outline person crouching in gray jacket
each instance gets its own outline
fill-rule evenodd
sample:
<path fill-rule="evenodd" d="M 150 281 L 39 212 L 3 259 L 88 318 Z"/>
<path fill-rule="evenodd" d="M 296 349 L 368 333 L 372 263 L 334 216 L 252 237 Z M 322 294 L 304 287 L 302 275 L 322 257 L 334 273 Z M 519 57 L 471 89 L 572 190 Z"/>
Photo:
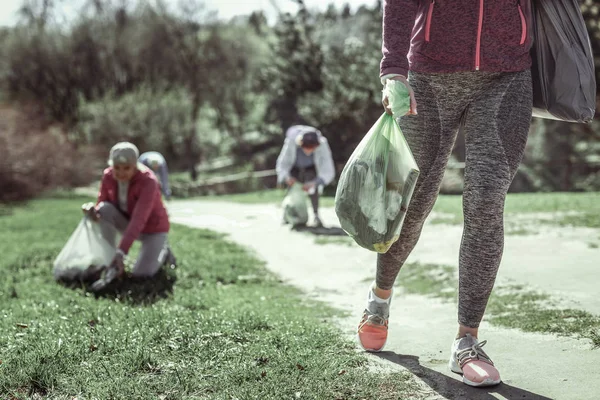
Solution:
<path fill-rule="evenodd" d="M 335 169 L 331 151 L 327 139 L 314 127 L 302 125 L 296 125 L 289 128 L 286 133 L 286 137 L 283 146 L 276 163 L 276 170 L 279 182 L 287 184 L 289 188 L 297 181 L 303 184 L 303 188 L 310 196 L 314 214 L 314 226 L 318 227 L 322 226 L 318 211 L 320 194 L 322 194 L 323 187 L 331 183 L 335 177 Z"/>

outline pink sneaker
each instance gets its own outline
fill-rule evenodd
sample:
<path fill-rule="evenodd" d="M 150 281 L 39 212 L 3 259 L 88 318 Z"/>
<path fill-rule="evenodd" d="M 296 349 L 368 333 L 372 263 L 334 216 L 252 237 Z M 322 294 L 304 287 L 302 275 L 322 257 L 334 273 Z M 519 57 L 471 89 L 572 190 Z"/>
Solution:
<path fill-rule="evenodd" d="M 372 352 L 380 352 L 386 344 L 388 331 L 388 319 L 385 319 L 380 316 L 371 313 L 366 309 L 358 328 L 358 336 L 359 342 L 364 350 Z"/>
<path fill-rule="evenodd" d="M 489 356 L 481 349 L 488 341 L 480 342 L 469 334 L 466 336 L 455 340 L 451 349 L 451 357 L 449 363 L 450 371 L 463 375 L 463 382 L 468 385 L 477 387 L 480 386 L 491 386 L 499 384 L 501 381 L 500 375 Z"/>
<path fill-rule="evenodd" d="M 388 332 L 388 327 L 389 309 L 392 296 L 386 300 L 378 298 L 373 291 L 375 284 L 374 282 L 369 289 L 367 301 L 367 307 L 364 312 L 360 323 L 358 327 L 358 340 L 365 351 L 378 352 L 382 350 L 386 343 Z"/>

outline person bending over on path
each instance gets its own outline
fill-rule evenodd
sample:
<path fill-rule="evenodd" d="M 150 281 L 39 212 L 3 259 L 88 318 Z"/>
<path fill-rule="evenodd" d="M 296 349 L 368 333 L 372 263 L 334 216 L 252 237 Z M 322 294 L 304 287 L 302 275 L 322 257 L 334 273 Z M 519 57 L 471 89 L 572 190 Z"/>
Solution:
<path fill-rule="evenodd" d="M 318 212 L 319 206 L 319 198 L 322 193 L 323 187 L 331 183 L 335 177 L 335 169 L 331 151 L 327 139 L 314 127 L 302 125 L 294 125 L 287 130 L 283 146 L 276 163 L 276 170 L 279 182 L 284 183 L 290 188 L 295 182 L 303 183 L 303 189 L 309 193 L 314 213 L 314 226 L 319 227 L 323 226 Z"/>

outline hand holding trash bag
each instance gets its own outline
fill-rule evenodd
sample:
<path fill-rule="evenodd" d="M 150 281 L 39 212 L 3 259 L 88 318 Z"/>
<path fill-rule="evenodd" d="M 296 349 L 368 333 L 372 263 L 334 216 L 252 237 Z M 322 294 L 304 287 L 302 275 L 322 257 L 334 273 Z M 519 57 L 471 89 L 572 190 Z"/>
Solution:
<path fill-rule="evenodd" d="M 351 156 L 341 175 L 335 198 L 335 209 L 342 228 L 362 247 L 380 253 L 386 253 L 393 243 L 398 240 L 403 221 L 419 174 L 419 170 L 403 135 L 393 116 L 384 113 L 361 141 Z M 411 99 L 408 89 L 400 80 L 388 80 L 384 92 L 384 97 L 388 99 L 388 106 L 394 115 L 404 115 L 411 110 Z"/>
<path fill-rule="evenodd" d="M 282 205 L 284 212 L 284 221 L 292 225 L 292 226 L 305 225 L 308 221 L 307 196 L 303 189 L 303 185 L 299 183 L 293 183 L 282 203 Z"/>
<path fill-rule="evenodd" d="M 406 77 L 399 75 L 393 77 L 389 79 L 390 81 L 394 80 L 403 83 L 408 91 L 410 98 L 410 106 L 408 111 L 405 115 L 417 115 L 417 103 L 415 97 L 414 92 L 411 86 Z M 394 113 L 389 104 L 389 92 L 384 89 L 382 103 L 387 114 L 390 115 L 394 115 L 397 117 L 403 116 L 398 108 Z"/>
<path fill-rule="evenodd" d="M 286 181 L 286 182 L 288 186 L 288 187 L 292 187 L 296 182 L 296 179 L 293 177 L 289 177 Z"/>
<path fill-rule="evenodd" d="M 117 252 L 111 263 L 105 270 L 104 276 L 100 279 L 94 282 L 90 287 L 93 292 L 98 292 L 106 288 L 112 282 L 123 277 L 125 272 L 124 257 L 123 253 Z"/>
<path fill-rule="evenodd" d="M 303 184 L 303 189 L 305 192 L 309 192 L 313 191 L 316 187 L 316 183 L 315 181 L 311 181 Z"/>
<path fill-rule="evenodd" d="M 82 205 L 81 208 L 85 216 L 92 220 L 92 221 L 96 222 L 98 221 L 100 217 L 97 211 L 93 202 L 89 202 Z"/>
<path fill-rule="evenodd" d="M 117 276 L 119 277 L 123 275 L 124 273 L 125 268 L 124 261 L 124 257 L 123 253 L 119 252 L 117 252 L 110 265 L 109 268 L 114 268 L 117 272 Z"/>

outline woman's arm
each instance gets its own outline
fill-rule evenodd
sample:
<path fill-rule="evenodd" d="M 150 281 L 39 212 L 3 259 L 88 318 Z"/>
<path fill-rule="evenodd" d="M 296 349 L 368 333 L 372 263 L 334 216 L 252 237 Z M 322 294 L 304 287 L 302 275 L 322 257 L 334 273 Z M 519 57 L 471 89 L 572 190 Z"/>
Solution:
<path fill-rule="evenodd" d="M 145 226 L 152 211 L 154 206 L 156 192 L 158 188 L 158 182 L 154 179 L 146 179 L 141 190 L 139 198 L 134 208 L 127 228 L 123 234 L 122 240 L 119 245 L 119 249 L 125 254 L 127 254 L 134 241 L 138 238 L 142 230 Z"/>
<path fill-rule="evenodd" d="M 418 0 L 384 0 L 383 11 L 382 33 L 383 38 L 382 49 L 383 57 L 380 66 L 380 77 L 392 75 L 400 75 L 407 76 L 409 65 L 407 56 L 410 49 L 410 44 L 412 32 L 415 22 L 418 6 Z"/>
<path fill-rule="evenodd" d="M 278 178 L 278 182 L 285 182 L 290 176 L 290 172 L 293 167 L 295 161 L 295 157 L 296 147 L 294 141 L 290 138 L 286 138 L 283 146 L 276 163 L 276 171 Z"/>

